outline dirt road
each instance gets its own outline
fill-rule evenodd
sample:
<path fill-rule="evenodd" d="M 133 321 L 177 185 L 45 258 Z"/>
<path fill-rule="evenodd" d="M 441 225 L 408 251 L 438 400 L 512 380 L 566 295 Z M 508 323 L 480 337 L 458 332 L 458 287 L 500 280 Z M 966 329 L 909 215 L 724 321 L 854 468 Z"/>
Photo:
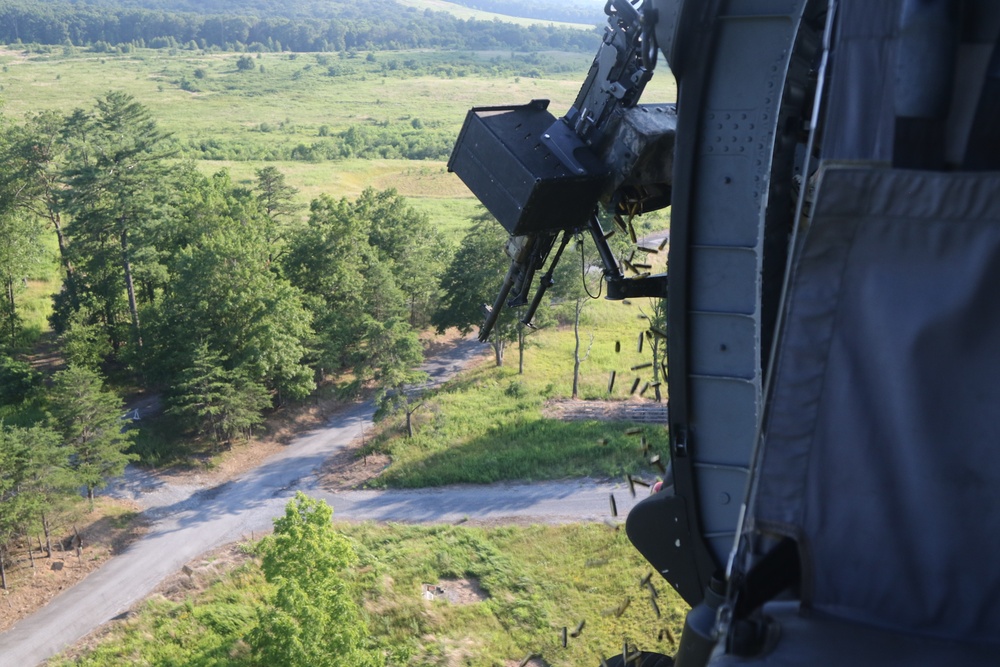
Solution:
<path fill-rule="evenodd" d="M 533 520 L 549 522 L 603 520 L 609 516 L 608 494 L 615 491 L 619 514 L 624 517 L 634 501 L 623 486 L 584 481 L 479 487 L 465 486 L 413 491 L 355 491 L 332 493 L 319 489 L 316 474 L 326 459 L 357 437 L 371 421 L 374 406 L 364 402 L 338 415 L 324 428 L 303 434 L 285 449 L 255 469 L 227 483 L 208 489 L 170 485 L 151 476 L 133 472 L 117 489 L 117 493 L 138 500 L 154 523 L 148 534 L 88 578 L 0 636 L 0 667 L 27 667 L 42 662 L 125 611 L 149 593 L 161 581 L 200 554 L 215 547 L 269 529 L 273 518 L 281 514 L 285 503 L 298 489 L 325 499 L 333 506 L 336 519 L 412 522 L 453 522 L 461 520 Z M 439 356 L 425 366 L 434 384 L 441 383 L 466 365 L 483 348 L 465 340 L 448 353 Z"/>

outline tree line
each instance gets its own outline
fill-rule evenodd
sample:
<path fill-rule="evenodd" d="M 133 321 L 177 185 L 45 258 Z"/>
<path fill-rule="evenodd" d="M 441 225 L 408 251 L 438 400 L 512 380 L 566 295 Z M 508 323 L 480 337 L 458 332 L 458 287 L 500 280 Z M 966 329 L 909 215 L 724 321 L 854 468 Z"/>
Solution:
<path fill-rule="evenodd" d="M 156 48 L 289 51 L 301 52 L 435 48 L 458 49 L 498 49 L 522 51 L 557 50 L 591 51 L 595 35 L 585 31 L 545 25 L 521 26 L 500 21 L 462 20 L 442 11 L 420 10 L 389 0 L 361 0 L 337 3 L 319 16 L 294 17 L 249 15 L 245 9 L 235 8 L 224 14 L 209 14 L 125 6 L 111 3 L 79 4 L 59 1 L 5 0 L 0 3 L 0 42 L 82 46 L 97 46 L 101 50 L 122 45 Z"/>
<path fill-rule="evenodd" d="M 438 276 L 448 255 L 436 229 L 393 190 L 367 190 L 354 200 L 318 196 L 304 213 L 279 169 L 262 167 L 251 187 L 235 184 L 225 171 L 208 176 L 174 157 L 170 142 L 146 107 L 125 93 L 110 92 L 92 106 L 66 115 L 46 112 L 4 126 L 0 141 L 0 225 L 9 240 L 0 252 L 3 330 L 0 339 L 0 413 L 7 417 L 0 430 L 0 556 L 17 535 L 35 534 L 53 495 L 72 495 L 82 487 L 91 495 L 130 460 L 131 429 L 124 428 L 122 401 L 104 386 L 105 374 L 163 394 L 166 409 L 182 427 L 220 444 L 251 434 L 270 407 L 308 396 L 325 372 L 348 370 L 356 387 L 374 383 L 385 395 L 414 379 L 423 354 L 416 331 L 428 324 L 438 302 Z M 26 346 L 19 305 L 31 267 L 45 261 L 45 246 L 55 247 L 63 279 L 50 318 L 66 368 L 50 384 L 15 354 Z"/>

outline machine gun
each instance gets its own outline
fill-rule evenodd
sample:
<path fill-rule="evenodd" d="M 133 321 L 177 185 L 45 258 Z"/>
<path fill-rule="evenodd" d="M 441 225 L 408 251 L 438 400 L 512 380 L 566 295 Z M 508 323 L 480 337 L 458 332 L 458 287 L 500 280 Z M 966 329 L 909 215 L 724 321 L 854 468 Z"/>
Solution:
<path fill-rule="evenodd" d="M 532 282 L 550 254 L 560 232 L 564 236 L 521 323 L 528 327 L 552 280 L 552 273 L 570 236 L 578 232 L 590 233 L 602 261 L 609 298 L 621 299 L 637 296 L 665 296 L 666 276 L 626 276 L 610 248 L 596 212 L 599 203 L 618 214 L 623 231 L 628 226 L 620 216 L 655 210 L 669 204 L 672 150 L 676 116 L 672 105 L 637 105 L 656 62 L 655 40 L 648 19 L 629 0 L 609 0 L 605 8 L 609 20 L 601 45 L 574 105 L 558 120 L 547 111 L 548 100 L 536 100 L 521 106 L 473 108 L 468 114 L 447 168 L 457 174 L 513 237 L 505 249 L 512 263 L 493 306 L 484 303 L 484 320 L 479 339 L 486 341 L 502 308 L 528 305 Z"/>

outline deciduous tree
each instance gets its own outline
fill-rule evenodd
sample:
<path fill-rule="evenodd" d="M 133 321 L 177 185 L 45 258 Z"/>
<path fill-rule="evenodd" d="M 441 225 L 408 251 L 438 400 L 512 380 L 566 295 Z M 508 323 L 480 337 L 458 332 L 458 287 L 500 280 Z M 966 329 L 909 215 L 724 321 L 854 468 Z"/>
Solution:
<path fill-rule="evenodd" d="M 410 326 L 423 327 L 428 324 L 438 300 L 440 288 L 439 281 L 450 254 L 450 249 L 439 232 L 432 225 L 428 217 L 414 208 L 394 189 L 378 191 L 368 187 L 353 204 L 355 215 L 367 221 L 370 244 L 378 253 L 381 260 L 387 262 L 398 286 L 405 296 Z"/>
<path fill-rule="evenodd" d="M 311 371 L 306 363 L 306 341 L 312 336 L 311 315 L 302 304 L 302 293 L 268 268 L 268 247 L 252 229 L 235 226 L 202 237 L 199 242 L 180 251 L 174 261 L 170 284 L 156 306 L 158 366 L 169 382 L 174 382 L 182 370 L 189 367 L 198 346 L 204 344 L 213 353 L 224 359 L 228 370 L 237 371 L 249 382 L 261 384 L 277 392 L 280 398 L 303 399 L 315 386 Z"/>
<path fill-rule="evenodd" d="M 31 526 L 42 523 L 50 556 L 48 513 L 51 507 L 75 488 L 74 478 L 69 472 L 69 450 L 61 445 L 59 434 L 48 428 L 38 425 L 28 428 L 0 425 L 0 586 L 7 588 L 5 560 L 14 536 L 28 533 Z"/>
<path fill-rule="evenodd" d="M 441 281 L 442 297 L 440 305 L 432 321 L 440 333 L 453 326 L 466 334 L 483 322 L 482 303 L 492 304 L 502 284 L 510 262 L 502 250 L 509 235 L 489 214 L 484 213 L 476 219 L 473 226 L 463 239 L 458 250 L 444 272 Z M 494 351 L 496 365 L 502 367 L 507 344 L 517 339 L 517 329 L 521 326 L 512 310 L 504 307 L 490 335 L 489 341 Z"/>
<path fill-rule="evenodd" d="M 258 610 L 259 624 L 248 639 L 261 665 L 282 665 L 286 667 L 377 667 L 385 662 L 375 652 L 366 649 L 367 631 L 341 573 L 356 561 L 356 557 L 348 541 L 331 526 L 332 510 L 325 502 L 312 499 L 299 492 L 287 505 L 284 516 L 274 520 L 274 534 L 263 539 L 260 546 L 264 576 L 274 587 L 273 597 Z"/>

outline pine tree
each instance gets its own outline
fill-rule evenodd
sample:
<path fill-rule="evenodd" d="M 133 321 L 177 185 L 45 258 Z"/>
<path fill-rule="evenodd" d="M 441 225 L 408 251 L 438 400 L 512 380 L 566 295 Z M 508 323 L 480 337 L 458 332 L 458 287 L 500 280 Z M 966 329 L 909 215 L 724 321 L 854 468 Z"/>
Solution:
<path fill-rule="evenodd" d="M 118 303 L 124 294 L 134 343 L 141 349 L 142 339 L 136 283 L 136 266 L 143 250 L 149 250 L 146 236 L 158 215 L 167 171 L 166 159 L 172 155 L 166 144 L 168 136 L 158 128 L 148 109 L 126 93 L 111 92 L 98 99 L 94 115 L 75 115 L 68 120 L 66 130 L 70 146 L 68 163 L 63 176 L 66 188 L 63 194 L 62 208 L 70 213 L 73 219 L 67 230 L 74 256 L 78 257 L 90 280 L 89 290 L 97 297 L 106 313 L 110 336 L 117 346 L 120 342 L 114 328 Z"/>
<path fill-rule="evenodd" d="M 487 213 L 476 218 L 474 225 L 462 240 L 460 247 L 441 278 L 442 297 L 440 306 L 431 320 L 440 333 L 450 327 L 456 327 L 463 333 L 467 333 L 483 322 L 481 307 L 485 303 L 492 303 L 503 282 L 509 263 L 502 249 L 509 236 L 502 227 Z M 517 339 L 517 332 L 520 325 L 512 310 L 504 307 L 490 335 L 489 341 L 493 349 L 497 366 L 502 366 L 507 344 Z"/>
<path fill-rule="evenodd" d="M 61 446 L 59 434 L 44 426 L 34 426 L 29 428 L 0 426 L 0 586 L 7 588 L 5 563 L 12 539 L 17 535 L 26 533 L 30 527 L 40 522 L 44 531 L 50 556 L 51 546 L 49 539 L 48 512 L 63 497 L 69 494 L 75 486 L 73 477 L 69 472 L 69 458 L 67 449 Z"/>
<path fill-rule="evenodd" d="M 243 373 L 225 368 L 225 360 L 203 342 L 196 350 L 191 365 L 183 371 L 173 390 L 169 412 L 180 417 L 204 434 L 211 434 L 217 443 L 238 435 L 249 437 L 253 428 L 263 422 L 262 411 L 271 405 L 270 395 L 264 387 L 251 381 Z"/>
<path fill-rule="evenodd" d="M 123 430 L 122 416 L 125 409 L 120 398 L 104 388 L 102 379 L 96 371 L 82 367 L 72 366 L 54 376 L 49 400 L 53 426 L 61 435 L 65 444 L 71 451 L 71 463 L 78 484 L 86 488 L 88 497 L 93 502 L 95 491 L 104 487 L 109 479 L 122 474 L 126 465 L 138 457 L 127 451 L 134 437 L 134 430 Z"/>

